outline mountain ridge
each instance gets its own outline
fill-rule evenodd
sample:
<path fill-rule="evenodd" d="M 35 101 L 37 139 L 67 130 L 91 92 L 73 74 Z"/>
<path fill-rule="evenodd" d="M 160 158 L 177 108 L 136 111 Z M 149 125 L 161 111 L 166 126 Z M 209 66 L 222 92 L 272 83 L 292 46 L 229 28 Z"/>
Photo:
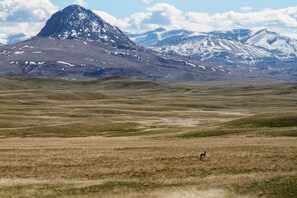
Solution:
<path fill-rule="evenodd" d="M 128 34 L 131 40 L 139 44 L 150 48 L 160 52 L 167 52 L 186 56 L 211 63 L 222 64 L 228 66 L 236 65 L 243 66 L 260 67 L 270 65 L 270 67 L 289 64 L 294 65 L 297 59 L 297 40 L 279 34 L 265 29 L 257 31 L 253 31 L 248 29 L 236 29 L 228 31 L 217 31 L 202 33 L 197 33 L 186 30 L 171 30 L 169 31 L 158 29 L 158 31 L 152 31 L 140 34 Z M 145 41 L 149 40 L 149 44 L 145 43 Z"/>
<path fill-rule="evenodd" d="M 47 37 L 59 39 L 75 39 L 91 41 L 103 42 L 107 42 L 111 44 L 117 43 L 119 45 L 129 47 L 134 47 L 135 45 L 118 27 L 112 26 L 106 22 L 99 16 L 90 10 L 88 10 L 78 5 L 70 5 L 62 10 L 57 12 L 47 21 L 46 25 L 42 29 L 37 35 L 37 37 Z"/>
<path fill-rule="evenodd" d="M 145 48 L 132 42 L 121 30 L 107 23 L 100 17 L 91 11 L 77 5 L 73 5 L 67 7 L 61 11 L 56 12 L 47 22 L 45 26 L 36 37 L 26 41 L 18 43 L 14 45 L 0 47 L 0 75 L 5 76 L 17 76 L 51 78 L 75 79 L 92 78 L 99 78 L 111 76 L 125 76 L 148 80 L 168 81 L 172 82 L 198 80 L 209 80 L 228 79 L 231 75 L 230 71 L 219 68 L 210 64 L 177 55 L 171 55 L 153 51 Z"/>

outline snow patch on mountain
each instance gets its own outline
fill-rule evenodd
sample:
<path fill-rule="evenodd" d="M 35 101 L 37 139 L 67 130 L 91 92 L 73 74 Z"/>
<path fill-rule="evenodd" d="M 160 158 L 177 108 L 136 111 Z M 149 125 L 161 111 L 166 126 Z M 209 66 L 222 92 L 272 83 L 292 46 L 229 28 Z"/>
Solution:
<path fill-rule="evenodd" d="M 19 55 L 20 54 L 24 54 L 26 52 L 22 51 L 15 51 L 14 54 Z"/>
<path fill-rule="evenodd" d="M 63 61 L 57 61 L 57 63 L 69 66 L 74 67 L 76 65 Z"/>

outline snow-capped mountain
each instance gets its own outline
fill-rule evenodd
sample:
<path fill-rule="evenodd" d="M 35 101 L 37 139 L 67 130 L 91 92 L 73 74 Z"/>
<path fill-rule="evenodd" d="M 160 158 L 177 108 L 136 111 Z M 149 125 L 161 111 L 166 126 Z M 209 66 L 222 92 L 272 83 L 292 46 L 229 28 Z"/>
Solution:
<path fill-rule="evenodd" d="M 176 81 L 203 80 L 226 79 L 235 75 L 230 73 L 230 71 L 219 67 L 183 56 L 166 54 L 147 49 L 134 43 L 119 29 L 107 23 L 97 15 L 91 11 L 77 5 L 72 5 L 54 14 L 47 22 L 45 26 L 36 37 L 26 41 L 15 44 L 0 47 L 0 76 L 7 76 L 49 77 L 58 78 L 69 78 L 73 79 L 90 78 L 99 78 L 109 76 L 127 76 L 142 79 L 165 81 Z"/>
<path fill-rule="evenodd" d="M 158 29 L 141 34 L 136 34 L 126 33 L 130 39 L 136 43 L 137 43 L 144 46 L 152 46 L 159 45 L 159 41 L 160 42 L 167 39 L 175 39 L 183 37 L 191 34 L 192 32 L 185 30 L 180 30 L 166 31 L 166 29 L 162 28 L 158 28 Z"/>
<path fill-rule="evenodd" d="M 119 47 L 134 47 L 135 45 L 120 29 L 107 23 L 99 16 L 93 12 L 82 7 L 77 5 L 71 5 L 60 11 L 56 13 L 47 21 L 46 25 L 37 36 L 42 37 L 47 37 L 60 39 L 85 40 L 89 41 L 106 42 Z"/>
<path fill-rule="evenodd" d="M 197 33 L 185 30 L 174 30 L 168 31 L 159 28 L 159 29 L 145 33 L 139 34 L 128 34 L 131 40 L 137 43 L 151 48 L 160 52 L 167 52 L 187 56 L 199 60 L 226 66 L 230 67 L 235 66 L 246 66 L 253 69 L 258 68 L 262 69 L 265 68 L 270 70 L 274 67 L 278 67 L 275 69 L 280 69 L 280 66 L 294 66 L 297 59 L 297 41 L 289 37 L 283 36 L 277 33 L 269 31 L 265 29 L 259 31 L 255 31 L 244 29 L 237 29 L 229 31 L 216 31 L 205 33 Z M 150 42 L 143 42 L 148 40 Z"/>
<path fill-rule="evenodd" d="M 22 33 L 17 33 L 19 34 L 0 34 L 0 46 L 6 45 L 10 45 L 20 42 L 30 39 L 30 36 L 27 35 Z"/>
<path fill-rule="evenodd" d="M 36 37 L 17 43 L 0 47 L 0 76 L 9 76 L 49 77 L 60 78 L 72 78 L 76 79 L 87 78 L 98 78 L 117 75 L 153 80 L 166 81 L 184 81 L 207 80 L 275 78 L 284 79 L 297 77 L 296 59 L 296 40 L 266 30 L 256 31 L 247 30 L 217 31 L 206 33 L 197 33 L 185 30 L 175 30 L 167 31 L 161 28 L 154 31 L 141 34 L 125 34 L 119 29 L 107 23 L 100 17 L 91 11 L 77 5 L 72 5 L 54 14 L 47 22 L 45 26 Z M 12 42 L 16 42 L 18 37 L 11 37 Z"/>
<path fill-rule="evenodd" d="M 260 47 L 269 51 L 274 55 L 278 57 L 279 58 L 289 58 L 291 57 L 296 58 L 297 52 L 297 41 L 291 38 L 283 36 L 274 32 L 269 31 L 266 29 L 253 33 L 247 38 L 243 41 L 246 43 L 250 45 Z"/>

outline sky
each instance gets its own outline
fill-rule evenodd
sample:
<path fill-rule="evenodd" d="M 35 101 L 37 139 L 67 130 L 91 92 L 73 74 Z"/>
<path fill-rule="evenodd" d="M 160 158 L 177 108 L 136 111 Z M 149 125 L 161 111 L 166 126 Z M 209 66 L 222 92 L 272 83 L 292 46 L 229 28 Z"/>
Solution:
<path fill-rule="evenodd" d="M 242 28 L 247 29 L 260 29 L 265 28 L 290 36 L 297 38 L 297 0 L 0 0 L 0 35 L 23 32 L 32 36 L 39 32 L 51 15 L 57 11 L 71 4 L 78 4 L 92 10 L 109 23 L 118 27 L 125 31 L 136 32 L 145 32 L 159 27 L 163 27 L 167 29 L 185 29 L 197 32 L 205 32 L 217 30 L 226 30 Z"/>
<path fill-rule="evenodd" d="M 261 10 L 269 8 L 274 9 L 284 8 L 289 7 L 297 6 L 297 0 L 87 0 L 86 7 L 92 9 L 105 11 L 117 17 L 126 17 L 134 13 L 144 11 L 149 6 L 160 3 L 166 3 L 174 6 L 186 12 L 192 11 L 197 12 L 204 12 L 212 14 L 220 12 L 226 12 L 231 10 L 240 11 L 240 8 L 245 7 L 251 7 L 255 10 Z M 74 0 L 53 0 L 52 2 L 60 8 L 62 8 L 72 3 Z"/>

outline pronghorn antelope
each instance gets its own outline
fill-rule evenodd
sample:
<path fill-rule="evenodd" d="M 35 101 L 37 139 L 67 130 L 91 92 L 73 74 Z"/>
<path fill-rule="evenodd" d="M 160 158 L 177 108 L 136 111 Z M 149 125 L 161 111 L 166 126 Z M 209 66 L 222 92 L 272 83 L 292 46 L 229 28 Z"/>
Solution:
<path fill-rule="evenodd" d="M 206 151 L 203 152 L 199 154 L 201 155 L 198 156 L 200 156 L 200 160 L 203 160 L 206 156 Z"/>

